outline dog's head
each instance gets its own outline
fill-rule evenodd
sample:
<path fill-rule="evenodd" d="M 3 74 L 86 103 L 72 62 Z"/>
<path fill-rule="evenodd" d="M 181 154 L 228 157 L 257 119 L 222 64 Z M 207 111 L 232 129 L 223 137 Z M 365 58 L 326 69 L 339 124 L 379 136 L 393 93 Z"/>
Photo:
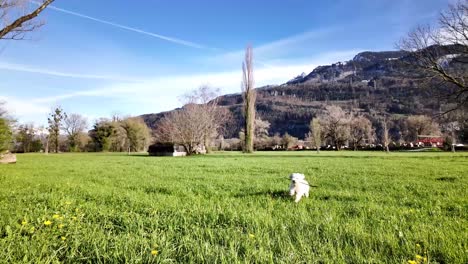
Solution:
<path fill-rule="evenodd" d="M 289 177 L 292 182 L 293 183 L 300 182 L 304 180 L 305 179 L 305 175 L 300 173 L 292 173 Z"/>

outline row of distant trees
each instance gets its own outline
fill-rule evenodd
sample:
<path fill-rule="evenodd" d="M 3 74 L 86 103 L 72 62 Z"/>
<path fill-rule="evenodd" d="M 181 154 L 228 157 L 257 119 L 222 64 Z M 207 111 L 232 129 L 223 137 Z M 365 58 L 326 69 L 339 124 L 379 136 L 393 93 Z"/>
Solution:
<path fill-rule="evenodd" d="M 32 124 L 18 124 L 6 116 L 6 111 L 0 106 L 0 145 L 4 151 L 9 148 L 16 152 L 80 152 L 93 151 L 134 152 L 145 151 L 151 142 L 170 142 L 182 145 L 189 154 L 194 154 L 201 145 L 209 152 L 213 149 L 222 150 L 245 150 L 245 129 L 240 130 L 238 138 L 225 139 L 222 137 L 224 124 L 230 122 L 230 114 L 228 110 L 216 104 L 217 90 L 203 85 L 197 90 L 185 95 L 186 105 L 180 109 L 169 113 L 159 121 L 153 134 L 142 119 L 137 117 L 120 117 L 116 115 L 111 118 L 102 118 L 94 122 L 90 130 L 86 118 L 77 113 L 67 114 L 59 106 L 49 114 L 48 127 L 36 127 Z M 254 123 L 253 150 L 286 150 L 301 146 L 318 150 L 325 146 L 337 150 L 347 147 L 356 150 L 379 145 L 388 150 L 388 146 L 401 146 L 416 143 L 419 135 L 443 136 L 450 147 L 456 143 L 457 123 L 446 123 L 442 126 L 429 116 L 419 115 L 393 120 L 382 117 L 378 123 L 373 122 L 364 115 L 343 110 L 341 107 L 331 105 L 322 110 L 310 121 L 310 132 L 300 139 L 288 134 L 270 133 L 270 123 L 257 117 Z M 389 130 L 398 128 L 397 136 L 390 136 Z"/>
<path fill-rule="evenodd" d="M 340 107 L 331 105 L 327 107 L 311 120 L 310 125 L 310 132 L 301 139 L 290 135 L 286 133 L 281 136 L 278 132 L 271 136 L 269 132 L 270 122 L 257 118 L 255 122 L 254 145 L 255 150 L 283 150 L 292 149 L 296 147 L 314 148 L 318 151 L 325 146 L 331 149 L 339 150 L 345 147 L 350 148 L 355 150 L 375 148 L 378 146 L 387 150 L 391 147 L 416 146 L 418 143 L 418 135 L 430 135 L 436 137 L 443 137 L 446 143 L 446 147 L 452 147 L 456 141 L 458 127 L 457 123 L 449 123 L 442 126 L 429 116 L 421 115 L 410 116 L 396 120 L 392 120 L 384 117 L 378 119 L 378 123 L 373 122 L 364 115 L 357 113 L 347 112 Z M 244 131 L 239 132 L 239 138 L 223 139 L 218 139 L 213 147 L 224 150 L 229 150 L 244 149 Z M 390 130 L 396 130 L 395 136 L 391 136 Z"/>
<path fill-rule="evenodd" d="M 77 113 L 67 114 L 62 108 L 58 107 L 49 114 L 47 127 L 37 127 L 32 124 L 18 124 L 5 116 L 6 111 L 2 111 L 2 116 L 0 119 L 0 130 L 2 150 L 12 149 L 15 152 L 74 152 L 97 151 L 136 152 L 146 150 L 151 140 L 151 135 L 150 130 L 141 118 L 135 117 L 123 117 L 115 116 L 110 119 L 102 118 L 94 122 L 92 129 L 88 130 L 88 119 Z M 1 125 L 7 122 L 7 125 Z"/>

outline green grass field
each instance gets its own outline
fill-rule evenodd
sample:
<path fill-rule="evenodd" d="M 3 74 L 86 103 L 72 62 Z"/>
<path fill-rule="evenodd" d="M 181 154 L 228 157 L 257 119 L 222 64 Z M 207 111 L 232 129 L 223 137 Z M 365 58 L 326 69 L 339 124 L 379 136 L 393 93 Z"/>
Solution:
<path fill-rule="evenodd" d="M 313 152 L 286 152 L 260 153 L 245 155 L 238 153 L 218 153 L 213 155 L 179 158 L 164 157 L 130 156 L 123 154 L 34 154 L 18 155 L 18 164 L 0 166 L 0 262 L 9 263 L 19 262 L 42 263 L 68 262 L 103 263 L 125 262 L 136 263 L 372 263 L 407 263 L 412 260 L 422 263 L 468 263 L 468 154 L 434 153 L 414 153 L 324 152 L 318 155 Z M 290 172 L 304 172 L 310 183 L 319 187 L 312 189 L 311 196 L 295 205 L 287 195 Z"/>

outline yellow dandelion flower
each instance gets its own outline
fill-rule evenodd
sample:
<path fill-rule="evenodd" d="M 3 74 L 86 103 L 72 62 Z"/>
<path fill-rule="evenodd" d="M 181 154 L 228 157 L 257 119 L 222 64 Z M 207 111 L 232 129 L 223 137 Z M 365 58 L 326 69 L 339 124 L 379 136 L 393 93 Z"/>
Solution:
<path fill-rule="evenodd" d="M 61 239 L 63 241 L 67 240 L 66 239 L 66 237 L 62 236 Z"/>
<path fill-rule="evenodd" d="M 416 247 L 420 248 L 422 246 L 418 243 L 417 242 Z"/>
<path fill-rule="evenodd" d="M 61 215 L 55 214 L 51 217 L 53 217 L 53 219 L 57 219 L 61 217 L 59 216 Z"/>
<path fill-rule="evenodd" d="M 158 255 L 159 251 L 158 253 L 158 250 L 155 250 L 155 249 L 151 251 L 151 254 L 154 256 Z"/>
<path fill-rule="evenodd" d="M 408 260 L 408 264 L 417 264 L 417 262 L 413 260 Z"/>
<path fill-rule="evenodd" d="M 60 229 L 64 227 L 64 224 L 59 224 L 58 227 Z"/>
<path fill-rule="evenodd" d="M 249 234 L 249 237 L 253 239 L 254 237 L 255 239 L 255 235 L 253 234 Z"/>
<path fill-rule="evenodd" d="M 44 225 L 48 226 L 52 224 L 53 223 L 49 220 L 45 220 L 47 221 L 44 221 Z"/>
<path fill-rule="evenodd" d="M 416 255 L 416 259 L 420 260 L 424 258 L 423 257 L 419 255 Z"/>
<path fill-rule="evenodd" d="M 24 220 L 20 223 L 23 225 L 27 225 L 28 224 L 27 220 Z"/>
<path fill-rule="evenodd" d="M 70 201 L 66 201 L 65 204 L 67 205 L 71 205 L 71 202 Z"/>

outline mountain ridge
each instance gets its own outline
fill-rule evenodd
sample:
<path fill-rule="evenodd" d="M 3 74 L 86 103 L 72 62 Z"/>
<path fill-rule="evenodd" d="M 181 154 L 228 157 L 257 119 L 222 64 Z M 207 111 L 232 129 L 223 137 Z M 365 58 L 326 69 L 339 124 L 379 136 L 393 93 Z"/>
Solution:
<path fill-rule="evenodd" d="M 422 83 L 417 79 L 420 74 L 414 67 L 409 67 L 407 62 L 412 59 L 409 53 L 402 51 L 365 51 L 356 54 L 352 60 L 319 66 L 307 74 L 303 73 L 280 85 L 269 85 L 257 88 L 257 97 L 256 108 L 258 117 L 271 123 L 270 135 L 288 133 L 294 136 L 302 138 L 309 130 L 309 123 L 311 119 L 321 112 L 326 105 L 334 104 L 342 107 L 349 111 L 360 112 L 370 119 L 378 127 L 378 116 L 384 115 L 393 116 L 420 114 L 433 114 L 440 111 L 440 103 L 429 89 L 424 89 Z M 219 105 L 228 109 L 232 113 L 233 119 L 226 126 L 224 138 L 237 137 L 242 125 L 242 100 L 241 93 L 221 95 L 217 100 Z M 158 120 L 171 111 L 159 113 L 142 115 L 143 119 L 152 128 L 156 128 Z"/>

